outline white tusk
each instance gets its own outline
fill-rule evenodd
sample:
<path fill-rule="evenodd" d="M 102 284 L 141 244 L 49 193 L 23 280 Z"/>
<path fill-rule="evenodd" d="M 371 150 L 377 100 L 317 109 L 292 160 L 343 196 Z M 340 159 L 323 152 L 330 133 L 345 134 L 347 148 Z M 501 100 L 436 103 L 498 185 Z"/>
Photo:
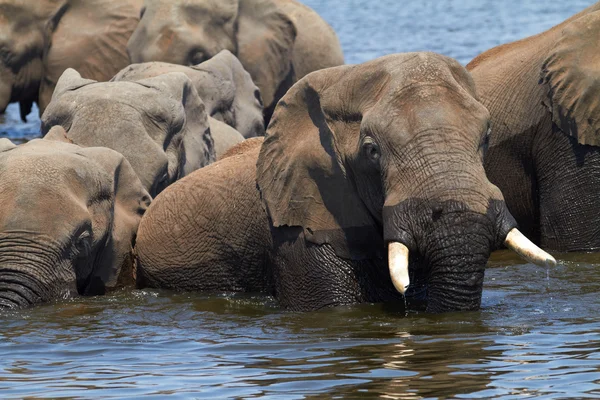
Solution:
<path fill-rule="evenodd" d="M 513 228 L 508 234 L 504 242 L 507 247 L 508 248 L 514 251 L 520 256 L 527 261 L 542 266 L 556 266 L 556 262 L 555 258 L 534 244 L 516 228 Z"/>
<path fill-rule="evenodd" d="M 409 249 L 404 245 L 398 242 L 390 242 L 388 246 L 388 259 L 390 274 L 394 286 L 401 294 L 405 294 L 406 290 L 410 284 L 410 280 L 408 271 L 409 263 Z"/>

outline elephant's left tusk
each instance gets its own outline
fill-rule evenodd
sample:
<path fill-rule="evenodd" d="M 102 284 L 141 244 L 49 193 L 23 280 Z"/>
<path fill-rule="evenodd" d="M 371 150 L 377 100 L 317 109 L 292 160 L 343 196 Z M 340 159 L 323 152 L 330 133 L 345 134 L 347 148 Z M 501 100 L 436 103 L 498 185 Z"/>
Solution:
<path fill-rule="evenodd" d="M 534 244 L 516 228 L 513 228 L 508 234 L 504 242 L 507 248 L 511 249 L 524 259 L 529 262 L 542 266 L 556 266 L 556 262 L 555 258 Z"/>
<path fill-rule="evenodd" d="M 409 249 L 401 243 L 397 242 L 390 242 L 388 246 L 388 259 L 390 274 L 394 287 L 402 294 L 404 294 L 410 284 L 410 280 L 408 271 L 409 263 Z"/>

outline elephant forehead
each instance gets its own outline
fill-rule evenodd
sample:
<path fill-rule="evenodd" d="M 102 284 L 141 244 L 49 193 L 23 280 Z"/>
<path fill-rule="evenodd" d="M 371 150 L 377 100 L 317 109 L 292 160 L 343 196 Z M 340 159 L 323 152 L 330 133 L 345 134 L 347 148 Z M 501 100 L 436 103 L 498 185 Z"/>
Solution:
<path fill-rule="evenodd" d="M 115 86 L 107 84 L 91 87 L 84 87 L 72 92 L 68 92 L 60 98 L 59 107 L 67 105 L 68 113 L 73 112 L 77 114 L 77 118 L 86 118 L 90 122 L 94 122 L 98 125 L 114 125 L 122 121 L 139 121 L 145 117 L 160 125 L 165 124 L 169 126 L 176 125 L 182 125 L 185 113 L 182 104 L 155 89 L 143 87 L 137 84 Z M 129 82 L 118 82 L 122 84 L 126 84 Z"/>
<path fill-rule="evenodd" d="M 0 230 L 27 230 L 58 235 L 66 229 L 71 230 L 83 219 L 90 218 L 87 209 L 93 199 L 102 199 L 109 200 L 113 198 L 112 179 L 97 165 L 83 156 L 70 151 L 54 151 L 49 144 L 46 151 L 38 148 L 21 150 L 0 158 L 0 174 L 3 178 L 0 187 L 0 200 L 3 206 L 0 212 Z"/>

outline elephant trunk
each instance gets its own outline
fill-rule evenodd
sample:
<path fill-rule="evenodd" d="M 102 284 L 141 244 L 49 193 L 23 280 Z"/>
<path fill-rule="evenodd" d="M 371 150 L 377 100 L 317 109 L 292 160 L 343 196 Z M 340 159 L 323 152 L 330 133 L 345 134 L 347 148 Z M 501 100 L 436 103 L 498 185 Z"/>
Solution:
<path fill-rule="evenodd" d="M 503 201 L 490 201 L 487 214 L 473 211 L 467 204 L 455 201 L 434 202 L 410 201 L 391 207 L 384 208 L 384 234 L 388 247 L 388 261 L 391 279 L 394 286 L 400 293 L 410 296 L 410 288 L 426 287 L 427 310 L 433 312 L 472 310 L 479 308 L 483 286 L 484 271 L 491 252 L 505 244 L 528 261 L 543 265 L 555 265 L 555 259 L 533 244 L 516 229 L 516 224 Z"/>
<path fill-rule="evenodd" d="M 14 233 L 0 234 L 0 308 L 13 308 L 27 306 L 56 299 L 72 289 L 67 283 L 75 281 L 73 273 L 65 268 L 61 255 L 61 250 L 52 243 L 50 239 L 34 238 L 28 234 L 20 232 Z"/>
<path fill-rule="evenodd" d="M 26 273 L 24 273 L 17 269 L 9 267 L 5 268 L 0 268 L 0 308 L 21 308 L 36 304 L 44 301 L 46 296 L 47 289 L 40 280 L 33 277 Z"/>

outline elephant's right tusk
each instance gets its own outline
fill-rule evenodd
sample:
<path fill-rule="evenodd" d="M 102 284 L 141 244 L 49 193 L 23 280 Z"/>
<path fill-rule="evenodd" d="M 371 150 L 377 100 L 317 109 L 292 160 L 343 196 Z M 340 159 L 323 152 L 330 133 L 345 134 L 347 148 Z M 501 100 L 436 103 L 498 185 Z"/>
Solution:
<path fill-rule="evenodd" d="M 555 258 L 534 244 L 516 228 L 513 228 L 508 234 L 504 242 L 507 247 L 508 248 L 514 251 L 520 256 L 527 261 L 542 266 L 556 266 L 556 262 Z"/>
<path fill-rule="evenodd" d="M 405 294 L 406 290 L 410 284 L 410 280 L 408 271 L 409 263 L 409 249 L 404 245 L 398 242 L 390 242 L 388 246 L 388 259 L 390 274 L 394 286 L 401 294 Z"/>

